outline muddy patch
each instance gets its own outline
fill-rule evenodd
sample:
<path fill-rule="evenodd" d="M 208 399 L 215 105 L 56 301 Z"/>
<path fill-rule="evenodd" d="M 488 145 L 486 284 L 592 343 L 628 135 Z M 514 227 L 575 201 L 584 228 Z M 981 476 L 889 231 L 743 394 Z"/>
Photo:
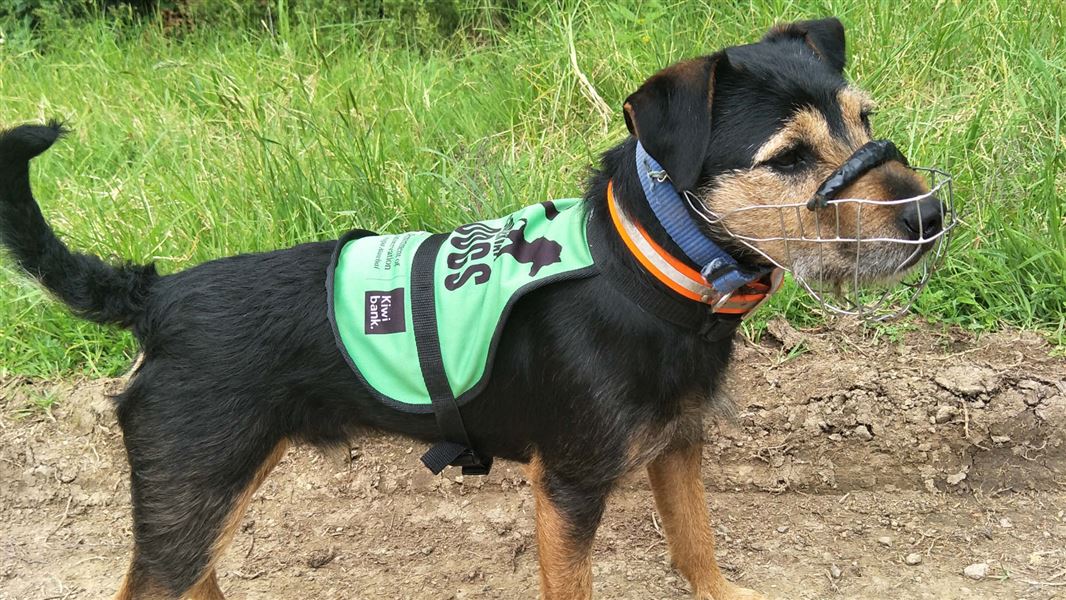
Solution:
<path fill-rule="evenodd" d="M 1066 366 L 1037 335 L 1013 332 L 975 339 L 958 331 L 926 329 L 886 337 L 867 332 L 799 332 L 777 322 L 760 343 L 742 342 L 729 387 L 738 412 L 731 420 L 708 419 L 704 472 L 719 538 L 719 557 L 728 575 L 775 598 L 1063 598 L 1066 593 Z M 303 448 L 289 454 L 259 492 L 218 574 L 230 598 L 534 598 L 538 589 L 531 495 L 517 465 L 500 462 L 488 478 L 464 478 L 452 471 L 435 478 L 417 463 L 422 447 L 394 438 L 374 436 L 354 441 L 346 451 L 325 454 Z M 130 541 L 127 466 L 107 395 L 121 389 L 122 381 L 30 382 L 0 382 L 0 599 L 102 598 L 112 594 L 126 565 Z M 595 580 L 597 598 L 686 598 L 686 584 L 672 570 L 645 480 L 634 475 L 616 493 L 596 543 Z"/>

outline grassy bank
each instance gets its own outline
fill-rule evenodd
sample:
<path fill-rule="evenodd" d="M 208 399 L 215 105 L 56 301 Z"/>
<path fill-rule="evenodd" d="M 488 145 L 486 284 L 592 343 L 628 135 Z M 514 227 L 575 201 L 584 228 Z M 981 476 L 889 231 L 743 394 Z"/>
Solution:
<path fill-rule="evenodd" d="M 1045 329 L 1062 342 L 1066 301 L 1066 99 L 1066 4 L 1054 1 L 919 2 L 827 2 L 810 11 L 782 1 L 759 8 L 722 3 L 646 2 L 630 10 L 589 2 L 516 11 L 460 10 L 461 25 L 446 31 L 421 13 L 374 19 L 304 10 L 279 1 L 267 20 L 173 32 L 162 18 L 137 23 L 109 17 L 72 21 L 45 18 L 35 31 L 13 20 L 0 26 L 0 126 L 58 115 L 73 123 L 75 135 L 34 163 L 34 183 L 46 214 L 72 247 L 104 255 L 157 263 L 164 273 L 227 254 L 271 249 L 336 235 L 355 226 L 385 231 L 446 228 L 547 198 L 578 196 L 587 166 L 626 133 L 620 114 L 602 115 L 583 92 L 570 60 L 569 39 L 573 40 L 578 65 L 613 110 L 651 72 L 676 59 L 755 39 L 774 22 L 837 13 L 849 28 L 849 75 L 881 101 L 874 129 L 895 141 L 916 164 L 936 164 L 956 174 L 956 194 L 966 221 L 945 267 L 916 307 L 923 317 L 983 330 L 1005 325 Z M 125 367 L 134 347 L 127 335 L 76 321 L 4 261 L 0 267 L 0 375 L 111 374 Z M 802 323 L 811 319 L 806 298 L 791 290 L 774 299 L 775 308 Z"/>

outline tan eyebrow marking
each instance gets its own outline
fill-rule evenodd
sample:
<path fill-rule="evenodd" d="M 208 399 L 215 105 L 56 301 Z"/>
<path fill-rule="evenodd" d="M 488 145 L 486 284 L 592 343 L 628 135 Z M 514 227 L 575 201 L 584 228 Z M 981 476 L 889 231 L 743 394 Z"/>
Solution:
<path fill-rule="evenodd" d="M 755 165 L 766 161 L 785 148 L 800 141 L 810 145 L 821 154 L 832 153 L 835 145 L 827 122 L 820 112 L 812 108 L 806 108 L 799 111 L 773 136 L 756 151 L 754 158 Z"/>
<path fill-rule="evenodd" d="M 864 111 L 872 110 L 876 108 L 876 102 L 870 94 L 864 90 L 849 86 L 842 89 L 838 93 L 838 100 L 845 111 L 850 107 L 856 113 Z"/>
<path fill-rule="evenodd" d="M 839 91 L 837 97 L 847 129 L 847 133 L 853 142 L 860 143 L 869 140 L 869 135 L 862 123 L 861 116 L 864 112 L 872 111 L 876 105 L 871 96 L 864 91 L 851 87 L 845 87 Z"/>

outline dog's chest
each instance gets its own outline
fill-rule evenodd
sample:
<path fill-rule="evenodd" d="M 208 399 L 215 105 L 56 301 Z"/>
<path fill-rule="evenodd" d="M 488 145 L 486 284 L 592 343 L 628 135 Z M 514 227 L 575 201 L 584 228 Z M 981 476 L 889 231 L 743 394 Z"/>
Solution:
<path fill-rule="evenodd" d="M 462 403 L 477 395 L 487 381 L 496 345 L 511 307 L 525 293 L 553 282 L 596 274 L 586 234 L 587 214 L 580 200 L 562 200 L 533 205 L 498 219 L 464 225 L 447 234 L 412 232 L 395 235 L 342 237 L 330 266 L 328 282 L 329 311 L 339 349 L 365 385 L 386 404 L 410 412 L 431 413 L 433 396 L 448 395 Z"/>

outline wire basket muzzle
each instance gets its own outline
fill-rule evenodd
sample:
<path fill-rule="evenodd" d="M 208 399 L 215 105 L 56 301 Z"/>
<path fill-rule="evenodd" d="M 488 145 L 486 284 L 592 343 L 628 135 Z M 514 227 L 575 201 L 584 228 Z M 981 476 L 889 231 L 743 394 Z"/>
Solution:
<path fill-rule="evenodd" d="M 690 205 L 715 231 L 728 236 L 762 256 L 770 263 L 792 273 L 794 279 L 830 314 L 855 316 L 864 320 L 881 321 L 897 317 L 909 310 L 946 255 L 951 234 L 958 223 L 950 174 L 935 168 L 909 167 L 927 179 L 929 191 L 913 197 L 889 200 L 850 198 L 830 199 L 821 203 L 822 207 L 810 211 L 808 201 L 746 206 L 722 213 L 711 213 L 690 193 L 684 194 Z M 909 235 L 900 227 L 885 228 L 883 222 L 886 209 L 895 213 L 911 210 L 910 222 L 917 226 Z M 762 224 L 763 231 L 756 233 L 735 231 L 730 224 L 738 221 Z M 939 210 L 940 220 L 929 213 Z"/>

